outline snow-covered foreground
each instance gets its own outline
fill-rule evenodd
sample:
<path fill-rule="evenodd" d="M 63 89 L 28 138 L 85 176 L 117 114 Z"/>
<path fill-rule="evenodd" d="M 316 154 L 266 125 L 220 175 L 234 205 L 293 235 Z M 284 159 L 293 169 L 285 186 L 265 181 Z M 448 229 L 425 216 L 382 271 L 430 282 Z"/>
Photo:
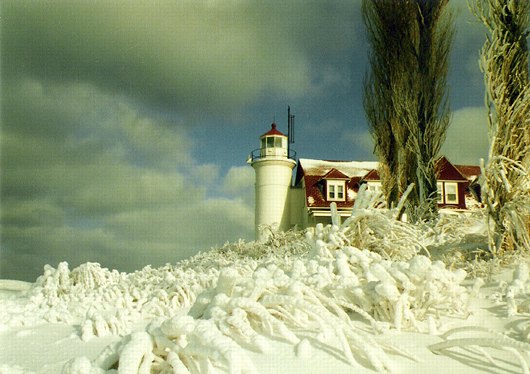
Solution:
<path fill-rule="evenodd" d="M 64 262 L 54 268 L 48 266 L 34 284 L 0 280 L 0 335 L 2 342 L 0 353 L 0 373 L 207 373 L 211 372 L 252 373 L 397 372 L 467 373 L 478 372 L 503 373 L 529 373 L 530 289 L 528 259 L 524 256 L 487 260 L 484 252 L 486 237 L 482 214 L 444 214 L 437 223 L 413 226 L 394 220 L 392 212 L 358 207 L 344 224 L 333 216 L 334 225 L 317 227 L 304 233 L 273 234 L 267 243 L 232 243 L 181 262 L 154 269 L 150 267 L 128 274 L 108 270 L 89 262 L 71 270 Z"/>

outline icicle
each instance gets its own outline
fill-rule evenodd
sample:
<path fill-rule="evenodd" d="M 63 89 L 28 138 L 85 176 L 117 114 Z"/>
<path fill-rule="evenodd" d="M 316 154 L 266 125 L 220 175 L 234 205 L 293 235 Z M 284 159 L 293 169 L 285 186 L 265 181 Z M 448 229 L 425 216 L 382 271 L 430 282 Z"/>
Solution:
<path fill-rule="evenodd" d="M 330 203 L 330 207 L 332 226 L 334 226 L 339 227 L 341 224 L 341 219 L 339 215 L 337 210 L 337 206 L 336 202 L 332 202 Z"/>

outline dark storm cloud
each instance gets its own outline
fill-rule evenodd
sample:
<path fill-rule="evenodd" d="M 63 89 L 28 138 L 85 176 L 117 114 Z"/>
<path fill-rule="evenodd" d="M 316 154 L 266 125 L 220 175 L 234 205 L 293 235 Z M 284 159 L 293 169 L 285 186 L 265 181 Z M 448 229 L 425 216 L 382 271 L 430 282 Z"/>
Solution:
<path fill-rule="evenodd" d="M 277 91 L 296 96 L 311 88 L 312 80 L 321 80 L 320 73 L 312 74 L 312 63 L 329 64 L 348 47 L 353 46 L 352 34 L 352 7 L 342 2 L 323 3 L 319 2 L 228 2 L 162 1 L 157 3 L 133 1 L 53 1 L 39 2 L 19 0 L 4 2 L 2 8 L 2 50 L 4 77 L 15 78 L 22 75 L 57 81 L 89 81 L 113 92 L 124 93 L 180 112 L 191 113 L 198 110 L 222 114 L 255 100 L 264 90 Z"/>
<path fill-rule="evenodd" d="M 126 99 L 104 93 L 96 87 L 85 83 L 46 83 L 25 79 L 17 86 L 9 86 L 9 103 L 12 107 L 4 115 L 1 141 L 2 199 L 1 221 L 2 227 L 2 260 L 0 266 L 0 277 L 31 279 L 41 273 L 43 264 L 66 260 L 74 266 L 84 261 L 93 261 L 124 270 L 132 270 L 149 263 L 157 264 L 176 261 L 228 238 L 252 237 L 252 208 L 239 198 L 208 198 L 207 193 L 214 181 L 203 174 L 216 175 L 216 167 L 197 163 L 189 154 L 193 142 L 181 127 L 168 125 L 156 119 L 142 115 Z"/>
<path fill-rule="evenodd" d="M 217 118 L 238 113 L 264 95 L 291 97 L 329 95 L 329 86 L 348 79 L 349 72 L 339 64 L 340 58 L 355 42 L 350 5 L 340 1 L 335 3 L 307 2 L 230 2 L 160 1 L 156 3 L 133 1 L 8 1 L 2 2 L 2 158 L 2 249 L 1 276 L 28 279 L 37 276 L 45 263 L 96 261 L 128 271 L 148 263 L 172 261 L 231 238 L 252 238 L 253 205 L 251 169 L 231 168 L 228 178 L 221 180 L 219 166 L 198 161 L 191 156 L 195 141 L 188 136 L 189 124 L 198 124 L 197 118 Z"/>
<path fill-rule="evenodd" d="M 243 165 L 245 154 L 253 148 L 245 136 L 255 140 L 265 130 L 255 118 L 272 112 L 271 108 L 295 102 L 297 109 L 297 150 L 302 157 L 353 158 L 369 157 L 372 148 L 362 108 L 362 81 L 366 68 L 367 47 L 360 11 L 360 1 L 192 1 L 54 0 L 46 1 L 8 0 L 1 2 L 1 80 L 2 84 L 1 185 L 2 247 L 0 277 L 31 279 L 40 274 L 45 263 L 97 261 L 105 266 L 131 270 L 149 263 L 158 264 L 184 257 L 217 243 L 253 236 L 253 170 Z M 465 139 L 470 127 L 481 132 L 482 78 L 476 62 L 483 34 L 465 6 L 457 5 L 457 33 L 450 78 L 455 115 L 448 139 Z M 458 163 L 458 155 L 473 160 L 478 145 L 468 142 L 465 146 L 448 148 L 448 156 Z"/>

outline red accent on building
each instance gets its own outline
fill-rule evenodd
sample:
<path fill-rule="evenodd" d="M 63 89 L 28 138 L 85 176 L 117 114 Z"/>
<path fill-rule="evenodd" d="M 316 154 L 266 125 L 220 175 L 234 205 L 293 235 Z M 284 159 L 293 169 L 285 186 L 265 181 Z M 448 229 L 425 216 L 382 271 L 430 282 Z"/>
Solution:
<path fill-rule="evenodd" d="M 326 198 L 325 188 L 326 180 L 344 180 L 346 189 L 345 192 L 345 201 L 335 201 L 337 208 L 352 208 L 354 203 L 356 194 L 361 184 L 370 181 L 380 181 L 380 177 L 378 173 L 377 169 L 367 169 L 361 166 L 357 168 L 357 172 L 346 171 L 348 161 L 324 161 L 326 164 L 320 167 L 310 167 L 310 170 L 304 170 L 304 160 L 300 160 L 297 170 L 295 180 L 295 185 L 299 187 L 305 186 L 306 206 L 309 208 L 329 208 L 330 202 Z M 444 155 L 435 161 L 435 166 L 437 181 L 442 182 L 450 182 L 457 183 L 458 191 L 458 203 L 439 205 L 441 207 L 445 207 L 461 209 L 466 209 L 466 195 L 471 195 L 469 188 L 475 183 L 480 175 L 480 170 L 479 166 L 465 165 L 454 166 Z M 478 199 L 480 199 L 480 189 L 478 189 Z"/>
<path fill-rule="evenodd" d="M 287 136 L 281 132 L 277 130 L 277 126 L 276 123 L 273 122 L 271 125 L 271 130 L 270 130 L 259 137 L 262 138 L 266 136 L 276 135 L 283 136 Z"/>
<path fill-rule="evenodd" d="M 477 179 L 481 174 L 481 170 L 480 166 L 466 165 L 455 165 L 455 167 L 459 170 L 461 174 L 467 178 L 468 180 L 473 181 Z"/>
<path fill-rule="evenodd" d="M 365 181 L 380 181 L 380 177 L 378 171 L 375 169 L 372 170 L 362 178 Z"/>
<path fill-rule="evenodd" d="M 448 160 L 445 156 L 441 156 L 435 163 L 436 176 L 438 180 L 453 181 L 467 181 L 467 178 Z"/>
<path fill-rule="evenodd" d="M 294 184 L 299 187 L 305 186 L 306 207 L 320 209 L 325 208 L 329 209 L 330 203 L 326 198 L 326 180 L 343 180 L 345 183 L 345 197 L 344 201 L 335 201 L 338 209 L 347 209 L 352 207 L 354 202 L 355 196 L 359 188 L 362 176 L 369 172 L 372 168 L 367 168 L 361 165 L 354 167 L 351 166 L 349 161 L 323 161 L 323 164 L 318 166 L 310 165 L 308 170 L 304 170 L 305 162 L 310 160 L 300 160 L 298 166 Z"/>
<path fill-rule="evenodd" d="M 342 179 L 346 180 L 350 179 L 349 177 L 340 171 L 335 168 L 332 168 L 331 170 L 322 177 L 322 179 Z"/>

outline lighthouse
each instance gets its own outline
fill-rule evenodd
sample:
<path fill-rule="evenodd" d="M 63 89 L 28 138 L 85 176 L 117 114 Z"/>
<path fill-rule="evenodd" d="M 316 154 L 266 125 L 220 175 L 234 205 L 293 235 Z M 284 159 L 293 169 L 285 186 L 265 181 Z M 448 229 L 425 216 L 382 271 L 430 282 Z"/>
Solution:
<path fill-rule="evenodd" d="M 277 124 L 273 122 L 269 131 L 260 136 L 260 148 L 255 150 L 250 154 L 247 162 L 255 169 L 255 234 L 257 240 L 265 240 L 268 233 L 259 231 L 260 225 L 270 225 L 276 227 L 281 231 L 285 231 L 289 229 L 290 223 L 288 200 L 292 177 L 292 171 L 296 165 L 294 157 L 295 153 L 289 149 L 289 138 L 277 129 Z"/>

